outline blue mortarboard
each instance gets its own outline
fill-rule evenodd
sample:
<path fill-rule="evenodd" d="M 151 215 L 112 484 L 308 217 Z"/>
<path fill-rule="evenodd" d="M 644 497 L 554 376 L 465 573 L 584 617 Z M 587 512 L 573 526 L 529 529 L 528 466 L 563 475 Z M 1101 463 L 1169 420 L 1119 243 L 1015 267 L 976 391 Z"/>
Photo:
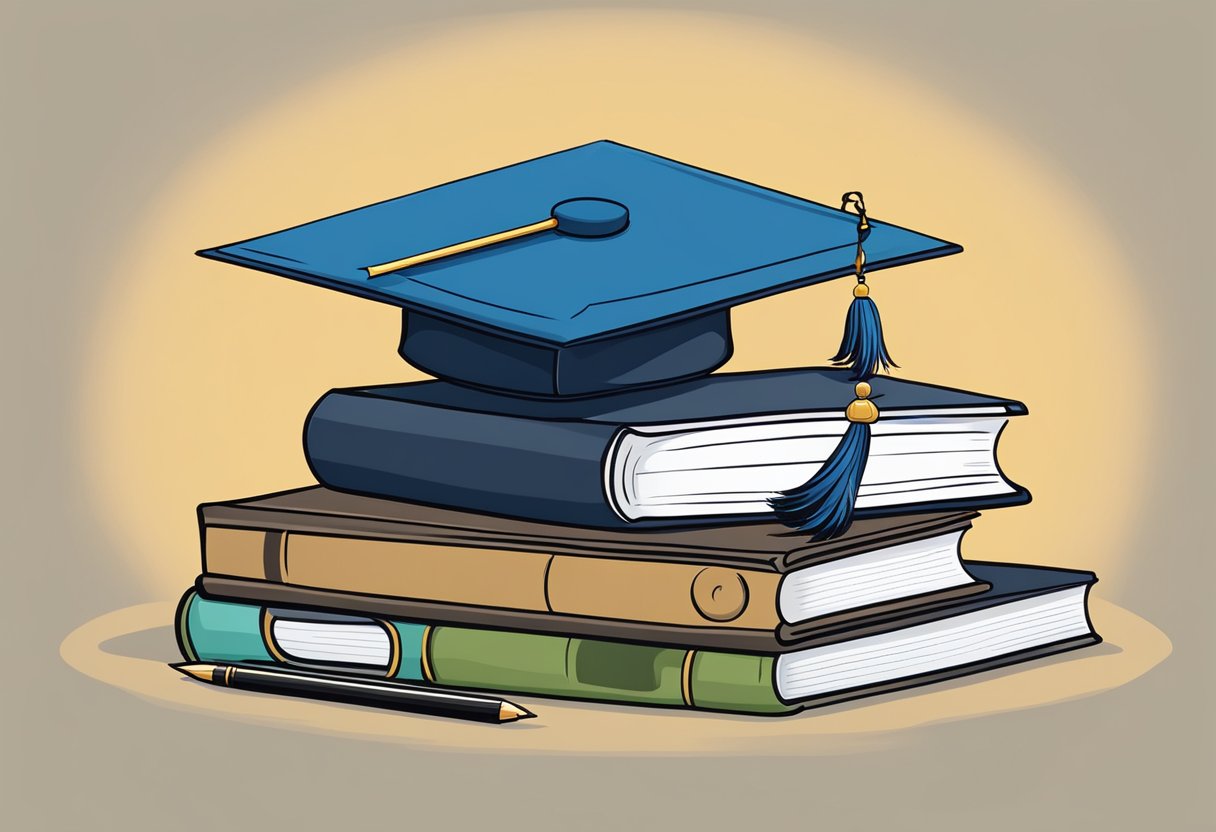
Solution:
<path fill-rule="evenodd" d="M 404 319 L 400 355 L 421 369 L 456 382 L 532 396 L 579 396 L 706 375 L 726 361 L 731 352 L 729 309 L 740 303 L 850 274 L 856 279 L 843 337 L 833 362 L 850 367 L 856 398 L 844 408 L 848 426 L 837 448 L 806 484 L 775 496 L 769 501 L 780 520 L 821 540 L 841 534 L 850 525 L 869 450 L 870 426 L 879 416 L 867 379 L 892 365 L 866 279 L 867 271 L 959 252 L 960 246 L 869 218 L 860 192 L 845 193 L 839 210 L 611 142 L 599 141 L 199 254 L 403 307 Z"/>
<path fill-rule="evenodd" d="M 730 356 L 729 308 L 740 303 L 854 273 L 859 239 L 856 215 L 608 141 L 598 141 L 199 254 L 402 307 L 406 311 L 401 356 L 426 371 L 456 381 L 532 395 L 581 395 L 705 374 L 720 366 Z M 958 245 L 871 219 L 865 245 L 870 270 L 959 252 Z M 394 269 L 393 261 L 521 227 L 533 233 Z M 391 266 L 372 278 L 368 268 L 387 263 Z"/>

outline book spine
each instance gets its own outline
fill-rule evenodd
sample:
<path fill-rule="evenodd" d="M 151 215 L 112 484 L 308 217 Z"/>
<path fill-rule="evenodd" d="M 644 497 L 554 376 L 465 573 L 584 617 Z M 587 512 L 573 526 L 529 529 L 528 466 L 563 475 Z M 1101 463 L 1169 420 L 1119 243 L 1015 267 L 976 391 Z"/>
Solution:
<path fill-rule="evenodd" d="M 733 654 L 524 633 L 430 625 L 395 621 L 377 622 L 392 628 L 396 636 L 386 675 L 405 680 L 430 682 L 438 685 L 587 700 L 765 714 L 785 713 L 796 709 L 776 697 L 772 655 Z M 179 643 L 186 659 L 210 661 L 272 661 L 289 665 L 297 663 L 274 643 L 270 611 L 258 605 L 237 604 L 205 598 L 191 590 L 184 596 L 179 617 Z M 369 619 L 333 618 L 334 626 L 353 621 L 366 624 Z"/>
<path fill-rule="evenodd" d="M 319 482 L 339 490 L 386 496 L 415 502 L 572 525 L 619 527 L 628 524 L 608 506 L 603 480 L 604 458 L 618 427 L 596 423 L 540 420 L 456 410 L 332 390 L 317 403 L 306 421 L 304 438 L 306 460 Z"/>
<path fill-rule="evenodd" d="M 407 599 L 297 587 L 239 578 L 201 575 L 194 586 L 206 597 L 274 606 L 297 607 L 392 620 L 421 621 L 471 628 L 496 629 L 529 633 L 575 635 L 591 639 L 686 646 L 726 651 L 777 653 L 793 648 L 782 643 L 774 630 L 750 630 L 728 627 L 704 627 L 671 625 L 551 613 L 545 613 Z"/>
<path fill-rule="evenodd" d="M 775 599 L 780 578 L 777 573 L 702 565 L 575 556 L 298 533 L 286 531 L 204 527 L 204 567 L 205 573 L 316 589 L 455 604 L 687 626 L 720 627 L 773 631 L 780 625 Z"/>
<path fill-rule="evenodd" d="M 263 608 L 258 606 L 202 598 L 192 589 L 185 593 L 178 607 L 176 634 L 180 651 L 187 661 L 223 660 L 232 662 L 253 661 L 267 662 L 275 660 L 262 635 Z"/>

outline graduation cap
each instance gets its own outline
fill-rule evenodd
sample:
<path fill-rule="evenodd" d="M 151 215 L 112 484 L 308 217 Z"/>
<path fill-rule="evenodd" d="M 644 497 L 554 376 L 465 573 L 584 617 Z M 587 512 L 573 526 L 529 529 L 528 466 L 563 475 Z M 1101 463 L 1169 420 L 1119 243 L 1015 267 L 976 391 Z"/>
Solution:
<path fill-rule="evenodd" d="M 399 354 L 416 367 L 448 380 L 528 395 L 583 395 L 704 375 L 722 365 L 732 354 L 728 309 L 740 303 L 854 273 L 857 215 L 607 141 L 599 141 L 198 254 L 397 306 L 405 311 Z M 866 245 L 870 270 L 956 253 L 960 246 L 889 224 L 871 221 Z"/>
<path fill-rule="evenodd" d="M 845 334 L 835 361 L 852 366 L 855 379 L 863 380 L 890 363 L 865 273 L 961 251 L 961 246 L 868 217 L 860 193 L 846 194 L 840 209 L 756 185 L 609 141 L 598 141 L 198 254 L 403 308 L 403 332 L 398 353 L 416 367 L 450 381 L 530 396 L 581 396 L 708 375 L 732 354 L 729 308 L 741 303 L 852 274 L 857 279 Z M 844 462 L 852 461 L 825 486 L 814 483 L 773 502 L 779 517 L 805 528 L 811 515 L 819 526 L 825 510 L 842 532 L 851 516 L 865 450 L 855 432 L 846 432 Z M 874 412 L 874 405 L 859 391 L 850 413 Z M 838 507 L 842 500 L 850 503 L 841 527 Z M 841 468 L 842 459 L 829 460 L 822 472 Z"/>

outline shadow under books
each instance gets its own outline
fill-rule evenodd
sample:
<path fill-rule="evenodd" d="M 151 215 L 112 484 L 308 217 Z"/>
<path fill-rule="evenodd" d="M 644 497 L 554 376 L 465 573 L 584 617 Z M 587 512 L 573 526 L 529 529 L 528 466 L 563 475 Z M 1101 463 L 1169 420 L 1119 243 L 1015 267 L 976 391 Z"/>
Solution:
<path fill-rule="evenodd" d="M 83 674 L 166 707 L 295 730 L 399 743 L 426 749 L 494 753 L 645 754 L 808 755 L 854 753 L 894 741 L 899 733 L 929 724 L 985 717 L 1093 695 L 1123 685 L 1149 671 L 1172 652 L 1169 639 L 1148 621 L 1101 598 L 1091 599 L 1094 622 L 1106 638 L 1103 644 L 1010 668 L 932 685 L 811 710 L 790 717 L 770 718 L 590 703 L 517 696 L 519 703 L 536 711 L 540 718 L 504 727 L 486 726 L 437 718 L 213 688 L 189 683 L 165 665 L 177 658 L 172 629 L 165 625 L 173 611 L 170 603 L 151 603 L 114 611 L 81 625 L 62 642 L 60 653 L 67 663 Z"/>

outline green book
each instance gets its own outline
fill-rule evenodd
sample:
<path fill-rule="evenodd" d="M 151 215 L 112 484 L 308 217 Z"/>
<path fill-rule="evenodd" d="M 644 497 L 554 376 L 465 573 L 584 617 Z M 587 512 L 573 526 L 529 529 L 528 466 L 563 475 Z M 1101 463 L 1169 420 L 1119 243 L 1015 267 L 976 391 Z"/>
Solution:
<path fill-rule="evenodd" d="M 993 589 L 941 611 L 934 620 L 900 624 L 778 655 L 728 652 L 487 629 L 478 629 L 231 602 L 187 591 L 178 609 L 177 630 L 180 649 L 186 660 L 276 664 L 380 676 L 452 687 L 620 703 L 773 715 L 947 679 L 1098 642 L 1085 603 L 1094 575 L 1070 570 L 975 564 L 977 576 L 993 584 Z"/>

